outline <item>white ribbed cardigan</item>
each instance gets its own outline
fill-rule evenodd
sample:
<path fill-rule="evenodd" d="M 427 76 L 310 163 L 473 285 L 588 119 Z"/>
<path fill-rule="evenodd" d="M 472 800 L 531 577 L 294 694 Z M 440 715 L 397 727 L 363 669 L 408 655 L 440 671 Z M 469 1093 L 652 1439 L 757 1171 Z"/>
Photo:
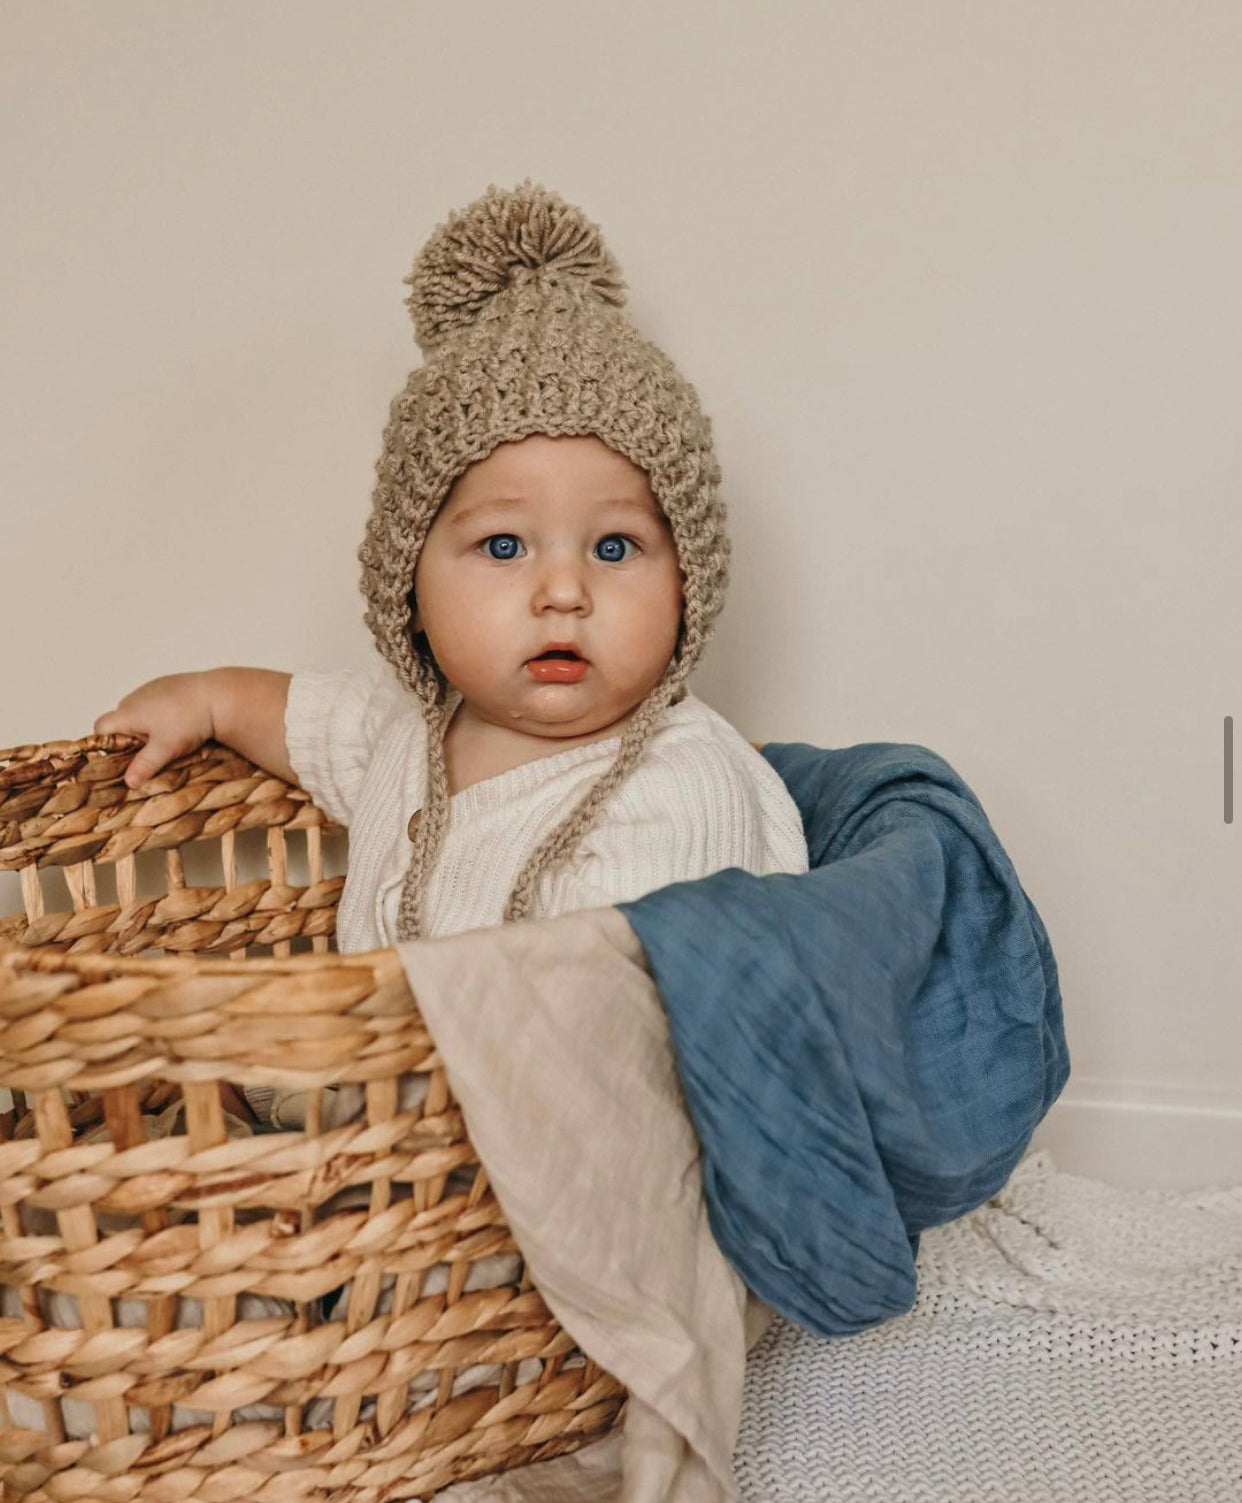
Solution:
<path fill-rule="evenodd" d="M 638 764 L 610 795 L 598 820 L 570 860 L 541 878 L 531 917 L 539 918 L 630 900 L 663 886 L 736 866 L 757 875 L 806 872 L 809 860 L 799 811 L 781 778 L 740 732 L 691 693 L 665 710 Z M 348 871 L 337 914 L 337 945 L 344 954 L 394 945 L 400 894 L 411 851 L 407 828 L 411 815 L 424 805 L 427 731 L 419 703 L 383 659 L 365 668 L 291 674 L 284 728 L 289 760 L 300 784 L 323 810 L 351 832 Z M 423 929 L 428 938 L 501 923 L 511 887 L 530 852 L 614 759 L 621 743 L 618 736 L 554 753 L 469 786 L 449 798 L 446 837 L 424 898 Z"/>

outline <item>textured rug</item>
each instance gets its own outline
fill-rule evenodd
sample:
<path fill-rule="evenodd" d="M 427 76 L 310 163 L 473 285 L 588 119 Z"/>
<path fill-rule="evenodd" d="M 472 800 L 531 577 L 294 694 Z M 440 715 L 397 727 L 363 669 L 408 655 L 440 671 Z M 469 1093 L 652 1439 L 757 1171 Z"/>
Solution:
<path fill-rule="evenodd" d="M 856 1336 L 824 1341 L 779 1318 L 750 1355 L 735 1466 L 742 1503 L 975 1503 L 1242 1503 L 1242 1185 L 1178 1192 L 1129 1190 L 1057 1171 L 1048 1150 L 1029 1152 L 998 1196 L 954 1223 L 924 1232 L 918 1257 L 919 1295 L 912 1311 Z"/>

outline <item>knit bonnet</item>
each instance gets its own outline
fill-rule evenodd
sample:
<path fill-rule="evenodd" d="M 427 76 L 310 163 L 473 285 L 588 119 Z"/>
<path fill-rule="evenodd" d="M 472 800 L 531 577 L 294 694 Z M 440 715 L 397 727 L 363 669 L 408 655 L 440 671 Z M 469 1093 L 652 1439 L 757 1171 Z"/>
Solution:
<path fill-rule="evenodd" d="M 420 702 L 427 729 L 427 781 L 421 816 L 410 821 L 411 855 L 400 898 L 397 940 L 419 938 L 424 895 L 447 829 L 449 793 L 442 745 L 457 702 L 422 633 L 412 633 L 414 570 L 428 530 L 457 477 L 500 444 L 538 435 L 594 435 L 646 472 L 654 499 L 668 519 L 676 547 L 683 592 L 682 631 L 669 665 L 622 730 L 616 758 L 538 844 L 515 879 L 503 916 L 506 921 L 528 917 L 541 875 L 569 858 L 610 795 L 638 762 L 666 707 L 685 698 L 685 679 L 702 655 L 723 604 L 731 555 L 711 428 L 694 388 L 624 314 L 626 284 L 596 225 L 574 206 L 529 179 L 511 191 L 490 186 L 485 194 L 436 227 L 414 262 L 407 302 L 423 359 L 390 406 L 364 540 L 358 551 L 366 621 L 381 653 Z"/>

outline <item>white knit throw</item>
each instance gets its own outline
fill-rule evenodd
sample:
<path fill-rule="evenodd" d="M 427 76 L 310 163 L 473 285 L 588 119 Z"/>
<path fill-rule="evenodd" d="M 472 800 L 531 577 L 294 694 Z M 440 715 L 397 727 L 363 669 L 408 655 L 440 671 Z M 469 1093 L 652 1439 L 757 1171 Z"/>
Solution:
<path fill-rule="evenodd" d="M 1239 1503 L 1242 1498 L 1242 1186 L 1175 1192 L 1129 1190 L 1057 1171 L 1047 1149 L 1029 1152 L 999 1195 L 959 1221 L 923 1233 L 918 1260 L 919 1295 L 911 1312 L 853 1337 L 822 1340 L 779 1318 L 750 1355 L 735 1464 L 742 1503 L 1084 1503 Z"/>

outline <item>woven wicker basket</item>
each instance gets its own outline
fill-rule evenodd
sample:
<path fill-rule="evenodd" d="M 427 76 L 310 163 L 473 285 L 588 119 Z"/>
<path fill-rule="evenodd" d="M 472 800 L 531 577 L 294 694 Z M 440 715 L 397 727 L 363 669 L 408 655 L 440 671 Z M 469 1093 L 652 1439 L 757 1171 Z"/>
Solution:
<path fill-rule="evenodd" d="M 626 1391 L 575 1347 L 531 1284 L 393 949 L 341 957 L 332 946 L 342 876 L 324 878 L 324 840 L 344 836 L 308 798 L 215 741 L 176 759 L 136 791 L 122 777 L 139 740 L 111 734 L 0 751 L 0 870 L 18 870 L 25 912 L 0 919 L 0 1083 L 14 1098 L 0 1125 L 0 1476 L 4 1497 L 43 1500 L 328 1500 L 339 1503 L 432 1496 L 451 1483 L 557 1456 L 601 1436 L 619 1421 Z M 230 1135 L 223 1083 L 309 1087 L 306 1129 Z M 366 1083 L 365 1114 L 323 1131 L 320 1088 L 347 1081 Z M 238 856 L 249 831 L 266 831 L 265 876 L 238 882 Z M 399 1110 L 398 1078 L 425 1075 L 426 1097 L 415 1110 Z M 510 1280 L 478 1287 L 471 1270 L 508 1253 Z M 290 1302 L 286 1313 L 253 1317 L 258 1295 Z M 347 1316 L 333 1319 L 328 1296 L 350 1281 Z M 198 886 L 185 881 L 191 855 L 215 870 Z M 290 857 L 306 863 L 307 884 L 290 885 Z M 154 861 L 156 892 L 138 892 Z"/>

